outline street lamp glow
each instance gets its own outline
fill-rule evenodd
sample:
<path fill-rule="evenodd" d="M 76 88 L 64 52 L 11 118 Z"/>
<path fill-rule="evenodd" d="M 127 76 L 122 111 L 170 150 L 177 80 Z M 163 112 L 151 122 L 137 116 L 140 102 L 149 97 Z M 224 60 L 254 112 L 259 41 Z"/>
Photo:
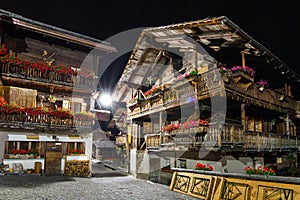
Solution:
<path fill-rule="evenodd" d="M 110 106 L 112 103 L 112 99 L 111 95 L 107 94 L 102 94 L 101 96 L 100 94 L 99 100 L 102 105 L 106 106 Z"/>

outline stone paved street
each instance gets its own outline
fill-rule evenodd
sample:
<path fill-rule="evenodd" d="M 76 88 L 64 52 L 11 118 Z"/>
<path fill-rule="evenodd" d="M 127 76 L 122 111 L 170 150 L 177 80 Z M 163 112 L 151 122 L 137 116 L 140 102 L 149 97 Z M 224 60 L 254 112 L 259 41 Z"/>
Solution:
<path fill-rule="evenodd" d="M 49 177 L 45 176 L 0 176 L 0 199 L 3 200 L 53 200 L 51 199 L 66 200 L 70 199 L 75 200 L 83 200 L 87 199 L 90 200 L 107 199 L 118 200 L 122 199 L 127 200 L 141 200 L 145 199 L 158 200 L 173 200 L 196 199 L 189 196 L 175 192 L 169 190 L 167 185 L 164 185 L 134 178 L 130 176 L 106 177 L 100 177 L 85 178 L 75 177 L 53 176 Z"/>

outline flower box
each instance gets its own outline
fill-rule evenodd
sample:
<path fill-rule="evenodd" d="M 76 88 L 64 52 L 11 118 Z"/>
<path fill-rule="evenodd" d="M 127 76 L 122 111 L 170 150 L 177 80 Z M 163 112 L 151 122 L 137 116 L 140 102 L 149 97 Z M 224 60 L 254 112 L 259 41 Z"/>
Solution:
<path fill-rule="evenodd" d="M 211 164 L 206 164 L 198 163 L 195 165 L 195 170 L 200 170 L 209 171 L 213 171 L 213 166 L 209 165 Z"/>
<path fill-rule="evenodd" d="M 157 91 L 159 92 L 156 92 L 146 96 L 146 100 L 150 100 L 156 98 L 161 98 L 163 93 L 162 91 Z"/>
<path fill-rule="evenodd" d="M 238 72 L 232 73 L 232 75 L 234 78 L 238 78 L 236 82 L 238 81 L 243 82 L 254 82 L 254 78 L 249 75 L 245 72 L 241 71 L 236 71 Z"/>

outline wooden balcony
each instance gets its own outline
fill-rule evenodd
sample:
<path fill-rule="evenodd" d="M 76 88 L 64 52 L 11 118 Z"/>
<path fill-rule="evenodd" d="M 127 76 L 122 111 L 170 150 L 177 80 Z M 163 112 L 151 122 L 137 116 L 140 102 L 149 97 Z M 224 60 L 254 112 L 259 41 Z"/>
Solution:
<path fill-rule="evenodd" d="M 293 136 L 282 135 L 271 133 L 261 133 L 247 132 L 244 137 L 245 142 L 245 146 L 244 146 L 246 151 L 271 152 L 269 151 L 288 151 L 291 149 L 298 149 L 297 139 L 298 138 Z"/>
<path fill-rule="evenodd" d="M 200 147 L 203 147 L 208 150 L 225 151 L 256 152 L 286 151 L 293 149 L 298 149 L 297 138 L 295 137 L 291 137 L 273 133 L 266 133 L 248 132 L 244 133 L 242 126 L 238 125 L 230 125 L 226 124 L 221 129 L 219 125 L 211 125 L 204 129 L 192 130 L 188 130 L 184 132 L 178 129 L 176 133 L 147 134 L 147 150 L 173 150 L 180 149 L 180 147 L 186 147 L 190 149 L 199 150 Z"/>
<path fill-rule="evenodd" d="M 47 114 L 39 114 L 31 115 L 27 113 L 15 114 L 1 112 L 0 115 L 0 129 L 8 129 L 18 131 L 42 132 L 51 133 L 55 131 L 60 131 L 54 133 L 63 133 L 61 132 L 73 133 L 85 131 L 91 131 L 93 124 L 93 120 L 88 121 L 84 121 L 76 120 L 73 117 L 67 118 L 59 116 L 55 116 Z"/>
<path fill-rule="evenodd" d="M 179 81 L 171 84 L 171 86 L 161 92 L 159 96 L 162 100 L 151 104 L 151 98 L 142 100 L 150 102 L 150 106 L 143 108 L 143 104 L 141 103 L 129 111 L 129 117 L 136 118 L 141 117 L 153 112 L 178 107 L 178 106 L 199 100 L 207 99 L 213 96 L 226 96 L 226 98 L 241 102 L 246 99 L 249 104 L 283 113 L 290 112 L 296 112 L 296 100 L 289 96 L 285 96 L 284 100 L 280 100 L 279 98 L 282 94 L 266 87 L 263 92 L 258 90 L 258 87 L 249 79 L 247 83 L 244 79 L 237 79 L 237 77 L 227 77 L 221 75 L 218 69 L 214 69 L 200 75 L 196 78 L 190 79 L 183 79 Z"/>
<path fill-rule="evenodd" d="M 227 98 L 233 99 L 238 101 L 242 101 L 243 99 L 247 99 L 250 104 L 265 108 L 282 112 L 295 111 L 296 105 L 296 100 L 289 96 L 284 96 L 284 101 L 279 98 L 282 94 L 276 91 L 271 88 L 265 88 L 264 91 L 259 91 L 258 87 L 254 83 L 252 78 L 237 78 L 237 76 L 229 77 L 225 75 L 220 76 L 219 69 L 215 69 L 202 74 L 198 78 L 197 90 L 197 95 L 199 100 L 203 99 L 208 98 L 212 95 L 225 95 L 222 93 L 226 92 Z"/>
<path fill-rule="evenodd" d="M 70 75 L 49 70 L 43 72 L 33 68 L 28 68 L 26 69 L 21 66 L 4 64 L 0 62 L 1 73 L 2 77 L 2 82 L 6 85 L 33 87 L 36 89 L 50 89 L 52 86 L 52 90 L 62 90 L 66 92 L 72 92 L 77 90 L 81 92 L 82 91 L 86 90 L 87 92 L 94 91 L 98 82 L 98 77 L 92 78 L 86 78 L 82 76 L 78 75 L 75 76 L 71 74 Z"/>

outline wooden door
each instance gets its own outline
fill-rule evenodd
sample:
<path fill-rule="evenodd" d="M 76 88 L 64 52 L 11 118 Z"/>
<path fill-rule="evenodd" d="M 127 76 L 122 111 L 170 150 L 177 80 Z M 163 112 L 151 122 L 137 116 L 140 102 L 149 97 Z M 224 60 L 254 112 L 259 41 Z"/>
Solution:
<path fill-rule="evenodd" d="M 62 150 L 62 143 L 51 142 L 47 142 L 46 144 L 46 148 L 45 165 L 45 174 L 48 175 L 58 175 L 62 174 L 61 172 L 61 168 Z"/>

